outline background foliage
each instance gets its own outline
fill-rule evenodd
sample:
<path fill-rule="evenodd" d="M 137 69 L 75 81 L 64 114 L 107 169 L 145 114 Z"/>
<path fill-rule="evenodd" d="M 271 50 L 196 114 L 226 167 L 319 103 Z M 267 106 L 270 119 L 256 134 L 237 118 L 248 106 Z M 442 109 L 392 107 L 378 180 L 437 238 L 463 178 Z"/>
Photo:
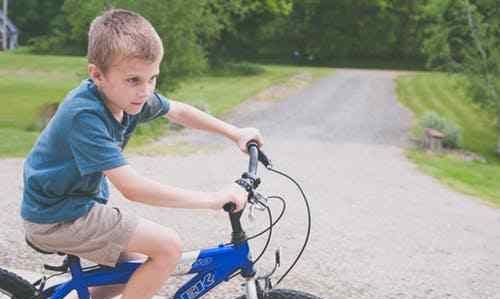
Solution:
<path fill-rule="evenodd" d="M 498 0 L 357 0 L 182 0 L 55 0 L 51 1 L 33 0 L 16 0 L 11 3 L 11 16 L 21 29 L 21 42 L 31 46 L 32 51 L 39 53 L 85 55 L 88 26 L 92 19 L 106 8 L 115 7 L 131 9 L 140 13 L 152 22 L 165 43 L 166 57 L 162 65 L 160 84 L 163 90 L 174 89 L 183 78 L 202 73 L 209 68 L 219 67 L 232 60 L 265 60 L 324 65 L 344 65 L 344 61 L 355 62 L 364 61 L 399 62 L 405 66 L 414 64 L 465 74 L 467 91 L 471 98 L 487 110 L 496 112 L 494 121 L 500 119 L 500 11 Z M 499 138 L 497 150 L 500 154 L 500 121 L 496 121 Z"/>

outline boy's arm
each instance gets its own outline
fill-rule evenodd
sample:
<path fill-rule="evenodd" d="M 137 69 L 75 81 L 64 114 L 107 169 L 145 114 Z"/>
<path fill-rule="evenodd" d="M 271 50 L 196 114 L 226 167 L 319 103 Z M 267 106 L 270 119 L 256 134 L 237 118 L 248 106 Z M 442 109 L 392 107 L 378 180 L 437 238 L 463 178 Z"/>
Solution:
<path fill-rule="evenodd" d="M 244 207 L 246 200 L 246 192 L 239 186 L 235 184 L 230 185 L 218 192 L 204 192 L 188 190 L 171 186 L 161 184 L 153 180 L 144 177 L 136 173 L 131 166 L 126 165 L 112 169 L 104 171 L 104 173 L 115 187 L 129 200 L 155 206 L 177 208 L 202 209 L 221 209 L 224 204 L 230 202 L 234 202 L 237 206 L 236 210 L 240 210 Z"/>
<path fill-rule="evenodd" d="M 192 106 L 179 102 L 171 100 L 169 112 L 164 116 L 172 122 L 182 125 L 186 127 L 208 131 L 220 134 L 228 138 L 238 144 L 239 148 L 246 152 L 246 145 L 249 140 L 256 140 L 260 147 L 263 142 L 260 132 L 254 128 L 239 128 L 216 118 Z"/>

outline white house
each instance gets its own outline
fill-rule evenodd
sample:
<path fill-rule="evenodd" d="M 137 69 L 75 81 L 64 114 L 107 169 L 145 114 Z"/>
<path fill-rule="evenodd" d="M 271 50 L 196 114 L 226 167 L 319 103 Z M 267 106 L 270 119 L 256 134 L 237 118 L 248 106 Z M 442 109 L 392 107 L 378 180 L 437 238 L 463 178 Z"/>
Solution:
<path fill-rule="evenodd" d="M 18 37 L 18 33 L 19 33 L 17 28 L 9 19 L 5 17 L 4 13 L 1 9 L 0 12 L 0 41 L 1 41 L 5 38 L 7 38 L 7 49 L 15 49 L 17 46 Z M 6 37 L 4 37 L 3 27 L 4 29 L 4 23 L 6 23 L 7 27 Z"/>

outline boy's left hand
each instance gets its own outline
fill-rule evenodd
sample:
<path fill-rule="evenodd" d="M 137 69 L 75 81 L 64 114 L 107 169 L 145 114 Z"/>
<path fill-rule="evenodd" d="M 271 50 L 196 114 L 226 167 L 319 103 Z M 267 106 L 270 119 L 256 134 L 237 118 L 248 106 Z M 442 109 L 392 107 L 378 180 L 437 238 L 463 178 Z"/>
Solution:
<path fill-rule="evenodd" d="M 257 142 L 259 148 L 262 147 L 263 143 L 263 138 L 259 130 L 255 128 L 240 128 L 237 132 L 237 136 L 235 141 L 238 145 L 238 146 L 243 152 L 247 153 L 247 143 L 252 140 Z"/>

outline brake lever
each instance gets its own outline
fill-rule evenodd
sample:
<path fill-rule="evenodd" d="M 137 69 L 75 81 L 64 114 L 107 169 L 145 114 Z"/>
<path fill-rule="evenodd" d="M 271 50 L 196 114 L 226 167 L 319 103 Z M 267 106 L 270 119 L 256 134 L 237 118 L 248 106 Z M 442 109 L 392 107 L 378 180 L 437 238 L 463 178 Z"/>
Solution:
<path fill-rule="evenodd" d="M 248 220 L 252 223 L 255 222 L 256 219 L 255 214 L 255 206 L 254 204 L 250 204 L 248 216 Z"/>
<path fill-rule="evenodd" d="M 260 194 L 261 193 L 254 192 L 253 199 L 254 203 L 254 207 L 260 211 L 264 211 L 267 209 L 268 203 L 268 198 Z"/>
<path fill-rule="evenodd" d="M 267 168 L 272 168 L 272 163 L 271 161 L 259 147 L 258 152 L 258 160 Z"/>

